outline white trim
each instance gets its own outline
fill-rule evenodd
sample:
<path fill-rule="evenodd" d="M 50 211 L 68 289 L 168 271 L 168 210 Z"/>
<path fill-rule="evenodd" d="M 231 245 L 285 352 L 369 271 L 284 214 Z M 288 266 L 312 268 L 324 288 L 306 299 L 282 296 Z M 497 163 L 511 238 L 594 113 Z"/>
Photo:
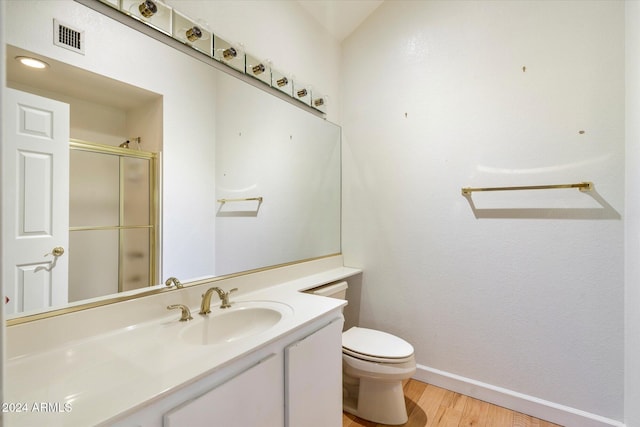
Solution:
<path fill-rule="evenodd" d="M 567 427 L 625 427 L 624 423 L 580 410 L 503 388 L 484 383 L 468 378 L 418 364 L 414 379 L 456 392 L 541 419 Z"/>

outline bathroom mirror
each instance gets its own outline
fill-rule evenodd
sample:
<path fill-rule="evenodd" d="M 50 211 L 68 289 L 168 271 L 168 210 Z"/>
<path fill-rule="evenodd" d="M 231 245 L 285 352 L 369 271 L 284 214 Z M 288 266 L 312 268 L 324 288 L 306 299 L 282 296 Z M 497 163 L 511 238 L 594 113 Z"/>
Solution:
<path fill-rule="evenodd" d="M 340 127 L 253 85 L 74 1 L 45 1 L 7 2 L 6 7 L 7 86 L 14 90 L 70 105 L 69 137 L 81 144 L 107 146 L 111 156 L 149 152 L 156 159 L 157 167 L 134 163 L 134 169 L 126 169 L 120 181 L 133 177 L 151 191 L 150 195 L 132 197 L 144 201 L 147 216 L 157 216 L 157 230 L 142 232 L 143 247 L 155 239 L 158 247 L 145 256 L 138 250 L 124 250 L 135 258 L 154 258 L 149 275 L 134 274 L 140 285 L 132 291 L 113 282 L 127 266 L 105 262 L 109 256 L 96 249 L 80 251 L 74 237 L 61 255 L 52 255 L 60 245 L 54 241 L 46 255 L 38 252 L 44 275 L 38 279 L 43 307 L 22 305 L 8 319 L 96 302 L 113 300 L 119 289 L 129 296 L 144 295 L 151 288 L 162 289 L 167 278 L 174 276 L 186 283 L 340 253 Z M 81 283 L 94 282 L 99 277 L 110 277 L 110 289 L 52 300 L 51 289 L 70 286 L 68 281 L 60 285 L 48 273 L 78 257 L 79 251 L 86 271 Z M 54 43 L 55 26 L 82 33 L 80 50 Z M 15 56 L 35 56 L 51 63 L 43 70 L 16 71 Z M 82 190 L 91 196 L 86 203 L 103 217 L 106 210 L 97 205 L 96 193 L 104 190 L 103 179 L 94 177 L 95 183 Z M 4 291 L 19 299 L 28 291 L 16 290 L 17 279 L 3 277 Z M 3 272 L 17 269 L 6 256 L 13 243 L 3 240 Z M 62 77 L 44 84 L 44 72 L 62 73 Z M 120 187 L 108 199 L 117 204 L 118 192 L 128 192 Z M 88 165 L 85 154 L 72 164 Z M 3 186 L 16 185 L 3 173 Z M 136 220 L 135 227 L 150 227 L 142 220 Z M 124 239 L 113 234 L 113 245 Z"/>

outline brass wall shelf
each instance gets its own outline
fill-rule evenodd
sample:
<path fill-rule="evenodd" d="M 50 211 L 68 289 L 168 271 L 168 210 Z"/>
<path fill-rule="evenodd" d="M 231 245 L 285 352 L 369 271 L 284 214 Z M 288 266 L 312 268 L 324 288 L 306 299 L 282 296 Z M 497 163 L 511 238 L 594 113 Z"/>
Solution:
<path fill-rule="evenodd" d="M 473 188 L 469 187 L 463 187 L 461 190 L 463 196 L 470 196 L 472 192 L 502 191 L 536 190 L 557 189 L 577 188 L 581 191 L 591 191 L 593 188 L 593 182 L 580 182 L 582 183 L 568 184 L 545 185 L 525 186 L 499 187 Z"/>

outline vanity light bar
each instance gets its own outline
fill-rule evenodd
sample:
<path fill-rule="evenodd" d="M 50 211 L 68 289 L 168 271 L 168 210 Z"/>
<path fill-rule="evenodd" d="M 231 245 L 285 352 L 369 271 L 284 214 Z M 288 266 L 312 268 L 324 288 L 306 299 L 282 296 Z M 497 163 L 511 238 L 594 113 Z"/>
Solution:
<path fill-rule="evenodd" d="M 106 4 L 122 13 L 139 21 L 152 28 L 173 38 L 219 62 L 252 77 L 260 80 L 264 83 L 286 94 L 292 98 L 326 115 L 326 98 L 309 88 L 290 90 L 294 83 L 291 78 L 283 76 L 281 72 L 272 73 L 271 67 L 262 62 L 258 64 L 250 64 L 246 54 L 241 50 L 210 32 L 206 28 L 203 32 L 203 25 L 198 24 L 174 8 L 159 0 L 93 0 Z M 182 23 L 186 19 L 190 21 L 189 28 L 184 31 L 176 27 L 178 22 Z M 208 39 L 207 34 L 211 34 L 211 41 L 207 49 L 203 49 L 201 42 Z M 224 46 L 215 46 L 218 39 Z M 216 56 L 216 50 L 223 51 Z"/>

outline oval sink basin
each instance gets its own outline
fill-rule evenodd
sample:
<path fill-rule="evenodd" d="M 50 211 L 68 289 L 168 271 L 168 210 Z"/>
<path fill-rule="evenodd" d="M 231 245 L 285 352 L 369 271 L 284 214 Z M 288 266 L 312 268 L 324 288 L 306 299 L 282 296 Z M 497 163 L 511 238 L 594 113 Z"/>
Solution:
<path fill-rule="evenodd" d="M 181 339 L 190 344 L 201 345 L 221 345 L 255 336 L 268 330 L 277 324 L 288 314 L 292 313 L 292 309 L 287 305 L 274 302 L 242 302 L 235 304 L 230 308 L 222 309 L 212 307 L 212 313 L 204 317 L 195 323 L 186 326 L 180 334 Z"/>

